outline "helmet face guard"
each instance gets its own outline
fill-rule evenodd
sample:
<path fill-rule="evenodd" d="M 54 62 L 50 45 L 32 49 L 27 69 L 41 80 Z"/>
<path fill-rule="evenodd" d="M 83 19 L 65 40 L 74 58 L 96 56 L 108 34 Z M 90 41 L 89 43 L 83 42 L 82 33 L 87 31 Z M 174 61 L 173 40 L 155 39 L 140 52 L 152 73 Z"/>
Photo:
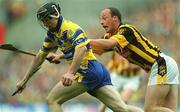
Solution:
<path fill-rule="evenodd" d="M 43 24 L 46 23 L 48 24 L 49 21 L 53 18 L 59 19 L 58 18 L 60 17 L 61 11 L 59 5 L 53 2 L 49 3 L 48 3 L 39 8 L 39 10 L 37 12 L 37 17 L 38 21 L 42 27 L 46 29 L 47 30 L 48 30 L 50 29 Z"/>

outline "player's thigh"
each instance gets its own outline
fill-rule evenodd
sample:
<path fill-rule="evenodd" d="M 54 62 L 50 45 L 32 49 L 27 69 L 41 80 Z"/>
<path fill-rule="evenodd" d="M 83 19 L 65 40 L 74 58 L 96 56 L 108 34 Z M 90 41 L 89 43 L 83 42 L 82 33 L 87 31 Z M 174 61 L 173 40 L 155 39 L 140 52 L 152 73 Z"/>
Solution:
<path fill-rule="evenodd" d="M 148 110 L 154 108 L 152 107 L 163 106 L 165 99 L 168 94 L 170 90 L 170 85 L 150 85 L 152 86 L 148 86 L 146 91 L 145 104 L 145 110 Z"/>
<path fill-rule="evenodd" d="M 71 99 L 72 98 L 77 96 L 87 91 L 89 89 L 81 83 L 79 83 L 75 81 L 74 80 L 71 86 L 66 86 L 62 85 L 62 83 L 63 82 L 59 81 L 50 92 L 47 98 L 48 103 L 51 103 L 56 102 L 60 104 L 61 104 L 66 101 Z"/>
<path fill-rule="evenodd" d="M 96 97 L 106 105 L 106 106 L 110 107 L 117 106 L 117 105 L 122 107 L 126 107 L 125 103 L 123 102 L 121 98 L 119 93 L 117 93 L 119 92 L 115 90 L 112 85 L 108 85 L 104 86 L 100 88 L 95 91 Z"/>

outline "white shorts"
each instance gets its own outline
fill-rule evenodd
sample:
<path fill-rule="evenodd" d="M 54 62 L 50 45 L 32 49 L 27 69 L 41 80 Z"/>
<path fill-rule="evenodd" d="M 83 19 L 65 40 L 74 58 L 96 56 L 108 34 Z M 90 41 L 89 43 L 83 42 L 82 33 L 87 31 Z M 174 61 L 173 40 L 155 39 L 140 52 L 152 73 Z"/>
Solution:
<path fill-rule="evenodd" d="M 163 53 L 160 53 L 160 56 L 164 58 L 166 65 L 166 69 L 167 73 L 164 75 L 163 76 L 159 75 L 158 74 L 158 64 L 156 61 L 153 65 L 151 69 L 150 75 L 148 83 L 148 85 L 152 85 L 163 84 L 179 84 L 179 78 L 178 80 L 179 74 L 179 72 L 178 67 L 176 63 L 172 58 L 168 56 Z"/>
<path fill-rule="evenodd" d="M 118 90 L 123 90 L 130 89 L 134 91 L 137 91 L 140 85 L 140 76 L 139 75 L 132 77 L 126 77 L 119 75 L 115 72 L 111 73 L 111 78 L 113 86 Z"/>

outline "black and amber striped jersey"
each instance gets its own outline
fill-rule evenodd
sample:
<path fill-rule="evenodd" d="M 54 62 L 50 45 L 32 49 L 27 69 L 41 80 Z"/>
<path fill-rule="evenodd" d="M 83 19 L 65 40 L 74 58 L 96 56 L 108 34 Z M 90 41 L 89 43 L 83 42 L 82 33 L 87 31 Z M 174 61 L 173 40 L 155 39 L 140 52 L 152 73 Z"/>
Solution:
<path fill-rule="evenodd" d="M 115 48 L 116 51 L 130 62 L 140 66 L 142 68 L 147 71 L 149 71 L 151 68 L 153 64 L 158 57 L 160 52 L 160 49 L 149 40 L 137 30 L 134 26 L 127 24 L 123 25 L 120 25 L 119 30 L 118 28 L 118 33 L 114 35 L 106 34 L 110 37 L 109 38 L 113 39 L 117 41 L 119 45 L 116 47 Z"/>
<path fill-rule="evenodd" d="M 107 65 L 107 66 L 110 71 L 111 72 L 115 72 L 119 75 L 127 77 L 131 77 L 135 76 L 140 75 L 141 68 L 139 66 L 129 63 L 126 59 L 114 52 L 113 52 L 112 56 Z"/>

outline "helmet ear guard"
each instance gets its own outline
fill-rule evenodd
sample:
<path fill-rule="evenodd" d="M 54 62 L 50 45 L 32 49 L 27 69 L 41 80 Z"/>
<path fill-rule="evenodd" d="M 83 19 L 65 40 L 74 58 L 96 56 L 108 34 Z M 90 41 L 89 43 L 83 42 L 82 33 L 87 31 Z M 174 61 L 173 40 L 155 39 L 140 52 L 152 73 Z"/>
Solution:
<path fill-rule="evenodd" d="M 57 8 L 55 5 L 52 5 L 52 6 L 56 12 L 57 14 L 57 16 L 53 15 L 50 15 L 50 17 L 55 18 L 59 18 L 60 16 L 60 12 L 59 12 L 60 9 L 59 4 Z M 58 9 L 59 7 L 59 10 Z"/>

